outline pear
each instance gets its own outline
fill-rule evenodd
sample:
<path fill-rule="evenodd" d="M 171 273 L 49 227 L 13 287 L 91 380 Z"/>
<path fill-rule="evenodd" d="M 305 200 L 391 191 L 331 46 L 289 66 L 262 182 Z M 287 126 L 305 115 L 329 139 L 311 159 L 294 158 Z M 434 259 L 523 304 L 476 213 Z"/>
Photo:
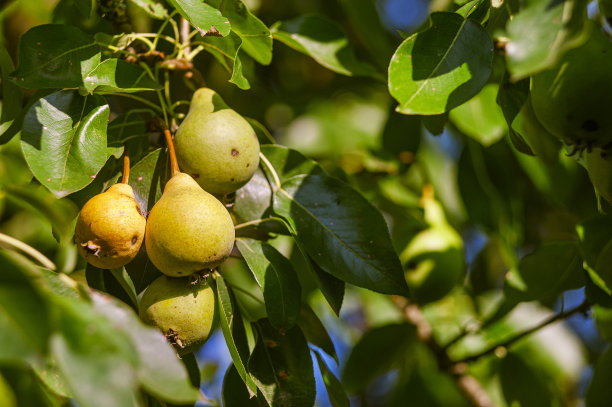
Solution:
<path fill-rule="evenodd" d="M 432 198 L 424 197 L 424 204 L 425 220 L 430 226 L 416 234 L 401 253 L 400 258 L 405 270 L 405 278 L 414 301 L 421 304 L 439 300 L 449 293 L 456 284 L 460 282 L 465 270 L 465 263 L 463 251 L 463 241 L 458 233 L 447 223 L 442 206 Z"/>
<path fill-rule="evenodd" d="M 609 111 L 612 100 L 612 44 L 607 36 L 596 27 L 591 27 L 590 36 L 584 44 L 565 53 L 555 68 L 533 75 L 531 83 L 531 98 L 533 109 L 537 118 L 547 131 L 578 149 L 597 147 L 604 148 L 612 142 L 612 116 Z"/>
<path fill-rule="evenodd" d="M 146 226 L 145 245 L 149 260 L 163 273 L 172 277 L 180 277 L 187 276 L 199 271 L 216 267 L 229 255 L 233 247 L 235 235 L 231 216 L 223 204 L 212 195 L 202 189 L 191 176 L 184 173 L 176 173 L 166 184 L 162 196 L 149 213 Z"/>
<path fill-rule="evenodd" d="M 139 312 L 140 318 L 149 325 L 157 326 L 177 349 L 180 355 L 197 349 L 208 339 L 214 327 L 215 305 L 215 296 L 212 289 L 205 279 L 200 279 L 194 283 L 192 279 L 186 278 L 170 278 L 166 276 L 161 276 L 152 282 L 145 291 L 140 301 Z"/>
<path fill-rule="evenodd" d="M 83 207 L 76 222 L 75 239 L 79 253 L 93 266 L 104 269 L 118 268 L 130 262 L 137 254 L 142 244 L 144 238 L 146 221 L 138 204 L 135 199 L 132 187 L 127 184 L 120 183 L 112 186 L 106 191 L 91 198 Z"/>
<path fill-rule="evenodd" d="M 183 171 L 191 175 L 203 189 L 214 195 L 224 195 L 236 191 L 251 179 L 258 166 L 260 147 L 254 130 L 245 119 L 236 112 L 228 107 L 214 90 L 206 88 L 201 88 L 194 93 L 188 113 L 176 132 L 174 140 L 178 162 Z"/>

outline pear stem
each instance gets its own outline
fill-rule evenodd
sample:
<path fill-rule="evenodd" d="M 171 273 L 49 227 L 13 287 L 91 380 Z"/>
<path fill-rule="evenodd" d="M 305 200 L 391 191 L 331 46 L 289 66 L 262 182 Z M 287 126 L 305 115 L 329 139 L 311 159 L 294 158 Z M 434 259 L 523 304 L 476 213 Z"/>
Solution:
<path fill-rule="evenodd" d="M 268 161 L 264 154 L 260 152 L 259 155 L 260 159 L 265 165 L 269 171 L 273 178 L 275 186 L 279 189 L 281 188 L 281 183 L 279 177 L 271 163 Z"/>
<path fill-rule="evenodd" d="M 170 131 L 168 129 L 164 129 L 164 133 L 168 147 L 170 159 L 171 167 L 171 175 L 173 176 L 180 173 L 180 169 L 177 160 L 174 145 Z"/>
<path fill-rule="evenodd" d="M 130 159 L 128 154 L 126 153 L 123 158 L 123 172 L 122 179 L 121 183 L 126 184 L 127 184 L 129 180 L 130 170 Z"/>

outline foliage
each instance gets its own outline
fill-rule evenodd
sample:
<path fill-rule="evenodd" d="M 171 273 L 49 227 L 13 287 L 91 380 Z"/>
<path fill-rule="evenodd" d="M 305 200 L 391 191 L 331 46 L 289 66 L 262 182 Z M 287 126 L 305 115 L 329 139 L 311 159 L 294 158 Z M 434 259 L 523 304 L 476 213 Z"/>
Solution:
<path fill-rule="evenodd" d="M 416 3 L 430 7 L 410 25 L 393 26 L 394 1 L 180 0 L 16 0 L 1 7 L 0 235 L 0 406 L 151 406 L 207 404 L 291 406 L 332 405 L 516 406 L 607 405 L 612 311 L 612 221 L 609 202 L 612 168 L 608 166 L 609 141 L 595 135 L 611 130 L 605 113 L 612 100 L 607 87 L 612 78 L 606 69 L 589 69 L 600 61 L 574 57 L 612 51 L 609 1 L 588 2 L 580 0 L 446 0 L 405 2 L 405 14 Z M 161 274 L 148 259 L 144 246 L 134 261 L 119 269 L 99 270 L 79 258 L 73 238 L 76 215 L 86 201 L 115 183 L 122 172 L 121 155 L 128 154 L 132 162 L 129 182 L 145 215 L 159 199 L 171 172 L 162 129 L 175 131 L 185 117 L 193 91 L 204 86 L 215 89 L 232 108 L 247 118 L 261 144 L 260 167 L 248 184 L 222 199 L 235 220 L 236 242 L 232 256 L 211 273 L 218 310 L 218 328 L 233 363 L 223 368 L 223 391 L 205 395 L 199 389 L 208 383 L 200 352 L 179 356 L 161 333 L 138 320 L 139 301 L 145 288 Z M 558 133 L 564 122 L 575 124 L 576 134 Z M 588 167 L 585 157 L 596 152 L 603 159 Z M 580 374 L 590 366 L 593 372 L 586 387 Z M 558 88 L 571 96 L 559 102 Z M 558 104 L 570 112 L 556 117 Z M 567 319 L 575 327 L 555 323 Z"/>

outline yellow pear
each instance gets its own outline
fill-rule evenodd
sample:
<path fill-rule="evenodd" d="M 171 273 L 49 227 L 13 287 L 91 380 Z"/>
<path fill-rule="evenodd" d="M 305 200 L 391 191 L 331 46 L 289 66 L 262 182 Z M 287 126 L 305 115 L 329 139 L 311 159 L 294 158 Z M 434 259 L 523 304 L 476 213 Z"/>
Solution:
<path fill-rule="evenodd" d="M 142 244 L 144 238 L 146 221 L 138 204 L 135 199 L 132 187 L 127 184 L 121 183 L 112 186 L 106 191 L 91 198 L 83 207 L 77 220 L 75 232 L 75 240 L 79 253 L 93 266 L 104 269 L 118 268 L 130 262 L 137 254 Z"/>
<path fill-rule="evenodd" d="M 206 88 L 201 88 L 194 93 L 188 113 L 176 132 L 174 140 L 178 162 L 183 171 L 191 175 L 204 190 L 216 195 L 224 195 L 235 191 L 248 182 L 258 167 L 260 147 L 255 132 L 248 122 L 236 112 L 228 107 L 214 90 Z"/>
<path fill-rule="evenodd" d="M 149 325 L 157 326 L 177 349 L 180 354 L 188 353 L 197 349 L 207 340 L 213 330 L 215 310 L 215 294 L 205 278 L 194 283 L 192 279 L 186 278 L 170 278 L 166 276 L 161 276 L 152 282 L 145 291 L 140 301 L 139 312 L 141 319 Z"/>
<path fill-rule="evenodd" d="M 190 176 L 184 173 L 177 173 L 166 184 L 162 196 L 149 213 L 146 226 L 145 245 L 149 259 L 163 273 L 172 277 L 181 277 L 190 275 L 195 272 L 216 267 L 229 255 L 233 247 L 235 235 L 233 223 L 229 213 L 223 204 L 212 195 L 203 190 Z"/>

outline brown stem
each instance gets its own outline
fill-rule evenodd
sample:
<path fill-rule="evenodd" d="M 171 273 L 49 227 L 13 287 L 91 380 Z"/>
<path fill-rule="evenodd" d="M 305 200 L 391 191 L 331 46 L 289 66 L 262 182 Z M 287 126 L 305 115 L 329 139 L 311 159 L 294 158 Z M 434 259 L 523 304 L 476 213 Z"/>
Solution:
<path fill-rule="evenodd" d="M 129 180 L 130 170 L 130 160 L 129 156 L 126 151 L 123 157 L 123 172 L 122 179 L 121 183 L 126 184 L 127 184 Z"/>
<path fill-rule="evenodd" d="M 507 348 L 519 340 L 555 322 L 565 319 L 574 314 L 587 311 L 590 307 L 592 305 L 585 300 L 582 304 L 570 309 L 551 316 L 537 325 L 522 332 L 517 334 L 504 342 L 490 347 L 478 353 L 455 362 L 456 364 L 469 363 L 489 354 L 493 353 L 497 350 Z"/>
<path fill-rule="evenodd" d="M 168 147 L 170 159 L 171 167 L 171 175 L 173 176 L 181 172 L 177 160 L 174 145 L 170 131 L 168 129 L 164 129 L 164 133 L 165 137 Z"/>
<path fill-rule="evenodd" d="M 390 296 L 395 305 L 402 311 L 403 316 L 406 321 L 415 325 L 417 330 L 417 336 L 420 342 L 421 342 L 430 348 L 436 357 L 440 370 L 446 370 L 455 380 L 458 387 L 474 407 L 495 407 L 489 396 L 480 383 L 473 377 L 467 373 L 467 364 L 455 364 L 449 357 L 447 353 L 436 341 L 432 334 L 432 330 L 431 326 L 418 305 L 410 303 L 406 298 L 398 296 Z"/>

